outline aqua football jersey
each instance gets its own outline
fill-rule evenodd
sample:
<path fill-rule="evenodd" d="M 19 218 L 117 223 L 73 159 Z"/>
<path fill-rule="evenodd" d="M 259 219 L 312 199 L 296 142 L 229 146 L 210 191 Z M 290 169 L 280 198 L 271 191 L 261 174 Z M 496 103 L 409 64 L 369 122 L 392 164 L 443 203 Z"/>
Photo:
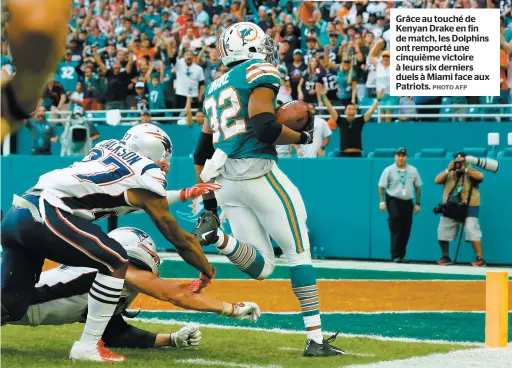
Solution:
<path fill-rule="evenodd" d="M 78 74 L 76 69 L 80 62 L 75 61 L 65 62 L 67 61 L 62 61 L 57 64 L 56 80 L 61 83 L 66 92 L 71 92 L 75 91 L 78 80 Z"/>
<path fill-rule="evenodd" d="M 274 65 L 261 60 L 249 60 L 237 65 L 213 82 L 206 88 L 203 111 L 213 135 L 213 141 L 214 147 L 223 150 L 230 158 L 237 159 L 246 158 L 277 159 L 275 146 L 259 141 L 255 136 L 253 128 L 249 122 L 248 109 L 249 98 L 252 90 L 258 87 L 267 86 L 274 89 L 276 95 L 281 83 L 280 74 Z M 274 98 L 274 105 L 276 105 L 276 98 Z"/>

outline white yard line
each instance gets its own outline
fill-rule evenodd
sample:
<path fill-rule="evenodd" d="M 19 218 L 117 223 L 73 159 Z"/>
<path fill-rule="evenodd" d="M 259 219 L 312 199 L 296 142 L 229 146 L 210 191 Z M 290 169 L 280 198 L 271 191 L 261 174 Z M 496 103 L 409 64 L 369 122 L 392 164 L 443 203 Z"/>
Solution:
<path fill-rule="evenodd" d="M 507 348 L 499 349 L 482 348 L 454 351 L 454 352 L 433 354 L 421 357 L 417 357 L 406 359 L 381 362 L 376 363 L 351 365 L 343 368 L 430 368 L 435 367 L 464 368 L 510 368 L 512 365 L 512 343 Z"/>
<path fill-rule="evenodd" d="M 236 363 L 223 361 L 213 360 L 208 360 L 200 358 L 194 359 L 179 359 L 174 362 L 181 363 L 194 364 L 212 366 L 228 367 L 245 368 L 283 368 L 279 365 L 264 365 L 266 366 L 241 363 Z"/>
<path fill-rule="evenodd" d="M 362 311 L 364 312 L 356 311 L 350 311 L 322 312 L 321 315 L 342 314 L 366 314 L 370 315 L 377 314 L 375 315 L 386 314 L 409 314 L 436 313 L 443 314 L 458 313 L 463 313 L 467 314 L 471 313 L 478 314 L 484 314 L 486 311 L 451 311 L 445 310 L 441 311 L 435 310 L 431 311 L 427 310 L 423 310 L 413 311 L 407 310 L 405 311 Z M 205 313 L 200 311 L 186 310 L 143 310 L 143 312 L 156 313 L 166 312 L 179 313 Z M 263 312 L 262 315 L 270 314 L 274 315 L 301 315 L 301 312 L 297 311 L 295 312 Z M 128 311 L 136 312 L 139 309 L 128 309 Z"/>
<path fill-rule="evenodd" d="M 423 339 L 407 338 L 387 337 L 378 335 L 362 334 L 351 334 L 339 333 L 338 336 L 348 338 L 368 338 L 383 341 L 390 341 L 414 343 L 448 344 L 467 346 L 483 346 L 483 343 L 473 342 L 448 341 L 446 340 L 433 340 Z M 257 331 L 269 333 L 290 334 L 298 334 L 305 335 L 305 331 L 278 329 L 269 329 L 253 327 L 229 326 L 214 324 L 203 324 L 194 322 L 194 324 L 207 328 L 234 330 Z M 135 318 L 131 320 L 134 320 L 149 323 L 162 324 L 183 325 L 190 324 L 179 320 L 163 320 L 156 318 L 145 319 L 143 318 Z M 323 331 L 323 335 L 331 335 L 336 332 Z"/>
<path fill-rule="evenodd" d="M 512 267 L 508 268 L 504 267 L 493 267 L 485 268 L 474 267 L 467 265 L 445 266 L 440 266 L 432 264 L 417 264 L 413 263 L 399 264 L 388 262 L 373 262 L 349 260 L 313 260 L 314 266 L 318 268 L 335 269 L 351 269 L 362 270 L 385 271 L 398 271 L 407 272 L 430 273 L 460 275 L 485 275 L 487 271 L 507 271 L 512 278 Z M 213 254 L 207 254 L 208 261 L 218 263 L 231 263 L 225 256 Z M 159 253 L 160 257 L 165 260 L 182 260 L 176 253 Z M 283 257 L 277 260 L 277 266 L 288 267 L 286 260 Z"/>
<path fill-rule="evenodd" d="M 375 354 L 357 353 L 355 352 L 345 351 L 346 355 L 360 356 L 365 357 L 374 357 L 375 355 Z M 282 347 L 278 349 L 284 351 L 302 351 L 303 349 L 291 347 Z"/>

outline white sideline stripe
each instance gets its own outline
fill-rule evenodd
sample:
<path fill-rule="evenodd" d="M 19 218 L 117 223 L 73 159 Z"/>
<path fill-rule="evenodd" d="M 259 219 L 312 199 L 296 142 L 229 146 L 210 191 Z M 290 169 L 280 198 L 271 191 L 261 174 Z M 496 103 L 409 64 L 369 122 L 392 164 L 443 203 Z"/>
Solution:
<path fill-rule="evenodd" d="M 381 262 L 377 261 L 373 262 L 349 260 L 313 260 L 313 264 L 315 268 L 336 269 L 351 269 L 362 270 L 385 271 L 397 271 L 421 273 L 451 274 L 464 275 L 478 275 L 485 276 L 487 271 L 504 271 L 509 272 L 509 276 L 512 277 L 512 273 L 509 268 L 501 267 L 474 267 L 467 265 L 442 266 L 431 264 L 418 264 L 414 263 L 406 264 L 397 264 L 390 262 Z M 209 261 L 216 263 L 230 263 L 228 259 L 224 256 L 216 254 L 206 254 Z M 161 259 L 172 260 L 182 260 L 176 253 L 159 253 Z M 276 266 L 288 266 L 286 259 L 282 258 L 276 260 Z"/>
<path fill-rule="evenodd" d="M 323 278 L 317 278 L 316 281 L 338 281 L 342 282 L 346 281 L 355 282 L 365 282 L 369 281 L 376 282 L 398 282 L 402 283 L 407 282 L 485 282 L 485 280 L 463 279 L 456 280 L 452 279 L 448 280 L 444 279 L 384 279 L 374 279 L 370 278 L 366 279 L 353 279 Z M 216 278 L 216 281 L 255 281 L 251 279 L 234 279 L 230 278 L 228 279 Z M 174 278 L 162 278 L 165 280 L 197 280 L 197 278 L 183 278 L 178 277 Z M 267 279 L 263 280 L 264 282 L 281 281 L 290 281 L 290 279 L 272 278 L 274 279 Z"/>
<path fill-rule="evenodd" d="M 348 338 L 368 338 L 383 341 L 389 341 L 413 343 L 449 344 L 467 346 L 483 346 L 483 343 L 466 341 L 466 342 L 442 340 L 431 340 L 425 339 L 405 338 L 387 337 L 378 335 L 362 334 L 354 334 L 338 333 L 338 336 Z M 277 329 L 275 328 L 271 329 L 267 329 L 255 327 L 229 326 L 214 324 L 205 324 L 194 322 L 194 324 L 207 328 L 233 330 L 255 331 L 268 333 L 291 334 L 299 334 L 304 335 L 306 331 Z M 151 318 L 147 319 L 143 318 L 135 318 L 131 320 L 149 323 L 172 325 L 185 325 L 190 324 L 185 322 L 177 320 L 161 320 L 157 318 Z M 323 331 L 324 335 L 332 335 L 336 332 Z"/>
<path fill-rule="evenodd" d="M 432 311 L 426 310 L 422 310 L 414 311 L 408 310 L 406 311 L 337 311 L 321 312 L 322 315 L 351 314 L 366 314 L 370 315 L 391 314 L 424 314 L 433 313 L 442 314 L 463 313 L 467 314 L 471 313 L 478 314 L 484 314 L 486 311 L 451 311 L 445 310 L 441 311 L 437 310 Z M 204 313 L 204 312 L 192 310 L 142 310 L 142 312 L 155 313 L 167 312 L 178 313 Z M 300 311 L 292 312 L 262 312 L 261 315 L 301 315 L 302 313 Z M 136 312 L 140 309 L 127 309 L 130 311 Z M 512 313 L 510 310 L 509 313 Z"/>
<path fill-rule="evenodd" d="M 198 364 L 210 366 L 232 367 L 247 368 L 283 368 L 279 365 L 264 365 L 266 366 L 249 364 L 228 362 L 215 360 L 207 360 L 200 358 L 193 359 L 178 359 L 174 361 L 178 363 Z"/>
<path fill-rule="evenodd" d="M 512 358 L 512 343 L 507 348 L 499 349 L 482 348 L 465 350 L 461 350 L 444 353 L 438 353 L 425 356 L 406 359 L 389 361 L 367 364 L 359 364 L 342 367 L 345 368 L 423 368 L 438 367 L 461 368 L 505 368 L 511 366 Z"/>
<path fill-rule="evenodd" d="M 345 355 L 349 355 L 367 357 L 375 357 L 376 355 L 374 354 L 360 353 L 345 351 Z M 291 347 L 282 347 L 278 349 L 280 350 L 287 351 L 302 351 L 303 349 Z"/>

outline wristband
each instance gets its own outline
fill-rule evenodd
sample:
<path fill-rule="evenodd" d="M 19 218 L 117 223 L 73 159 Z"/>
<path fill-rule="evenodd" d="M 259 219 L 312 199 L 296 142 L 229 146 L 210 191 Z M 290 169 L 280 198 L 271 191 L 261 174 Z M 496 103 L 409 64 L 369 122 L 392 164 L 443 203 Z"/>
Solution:
<path fill-rule="evenodd" d="M 234 304 L 228 303 L 223 302 L 223 309 L 221 313 L 221 316 L 232 316 L 234 313 Z"/>
<path fill-rule="evenodd" d="M 203 205 L 205 210 L 213 212 L 216 214 L 217 214 L 217 208 L 218 206 L 216 198 L 212 198 L 210 199 L 204 199 L 203 201 Z"/>
<path fill-rule="evenodd" d="M 384 200 L 383 202 L 382 200 L 380 203 L 381 206 L 381 204 L 385 204 Z"/>
<path fill-rule="evenodd" d="M 172 335 L 172 333 L 169 338 L 169 345 L 170 347 L 177 348 L 177 346 Z"/>
<path fill-rule="evenodd" d="M 445 169 L 445 171 L 448 175 L 449 174 L 449 170 L 447 169 Z"/>

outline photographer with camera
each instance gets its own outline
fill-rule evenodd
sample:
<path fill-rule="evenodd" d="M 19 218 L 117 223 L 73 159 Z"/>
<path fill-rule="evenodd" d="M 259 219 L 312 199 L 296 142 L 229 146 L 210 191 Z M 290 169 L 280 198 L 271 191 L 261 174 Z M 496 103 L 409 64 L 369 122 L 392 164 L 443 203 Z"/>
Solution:
<path fill-rule="evenodd" d="M 442 215 L 438 228 L 438 239 L 443 254 L 441 259 L 436 263 L 440 265 L 449 265 L 453 263 L 449 256 L 449 242 L 455 239 L 458 230 L 462 224 L 464 228 L 466 241 L 471 243 L 474 249 L 476 256 L 476 261 L 471 263 L 472 266 L 485 266 L 486 262 L 482 257 L 481 232 L 478 220 L 480 201 L 480 195 L 479 184 L 483 181 L 484 177 L 483 173 L 475 169 L 466 166 L 466 162 L 473 158 L 468 156 L 463 152 L 455 153 L 454 160 L 450 162 L 448 168 L 436 176 L 435 183 L 444 185 L 443 192 L 443 201 L 438 207 L 434 209 L 434 213 Z"/>

